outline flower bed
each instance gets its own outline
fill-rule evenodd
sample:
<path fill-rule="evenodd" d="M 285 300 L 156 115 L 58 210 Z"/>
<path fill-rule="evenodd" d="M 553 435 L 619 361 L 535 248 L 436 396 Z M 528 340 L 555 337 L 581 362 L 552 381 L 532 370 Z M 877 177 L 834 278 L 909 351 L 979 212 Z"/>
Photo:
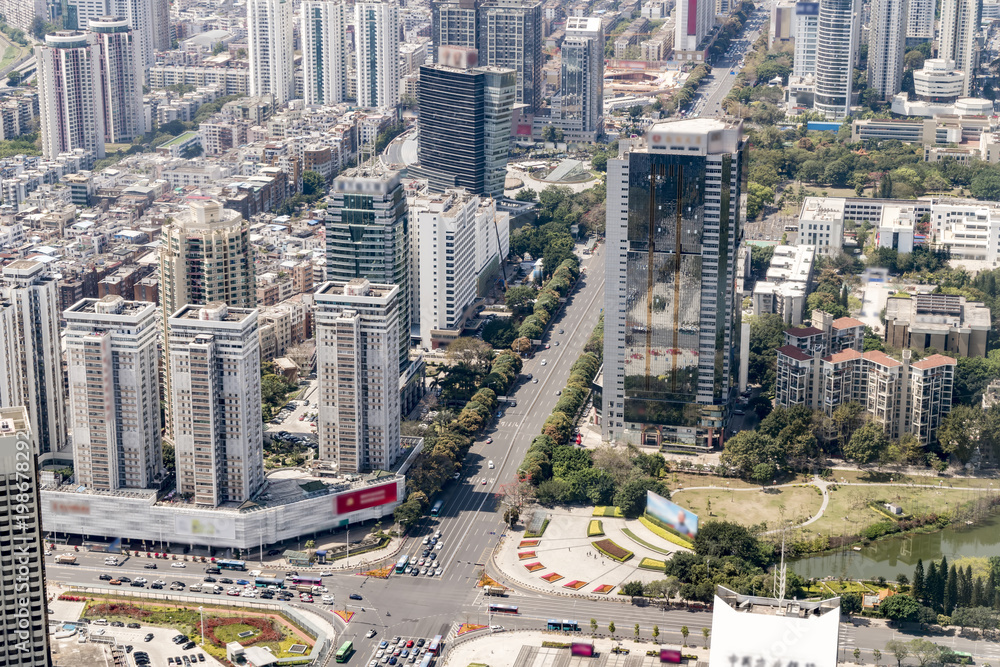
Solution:
<path fill-rule="evenodd" d="M 643 569 L 653 570 L 661 572 L 665 571 L 665 561 L 653 559 L 653 558 L 644 557 L 638 566 Z"/>
<path fill-rule="evenodd" d="M 81 596 L 77 596 L 63 593 L 56 599 L 63 601 L 70 601 L 77 602 L 86 601 L 88 598 Z"/>
<path fill-rule="evenodd" d="M 333 613 L 343 620 L 345 623 L 349 623 L 351 619 L 355 614 L 355 612 L 343 610 L 334 610 Z"/>
<path fill-rule="evenodd" d="M 592 515 L 596 517 L 602 517 L 625 518 L 619 507 L 606 506 L 596 506 Z"/>
<path fill-rule="evenodd" d="M 592 542 L 592 545 L 603 554 L 619 562 L 624 562 L 633 557 L 634 553 L 619 546 L 609 539 Z"/>
<path fill-rule="evenodd" d="M 592 593 L 602 594 L 606 594 L 613 590 L 614 585 L 608 585 L 600 585 L 593 590 Z"/>
<path fill-rule="evenodd" d="M 602 522 L 599 520 L 590 520 L 588 527 L 587 536 L 592 537 L 603 536 L 604 534 Z"/>
<path fill-rule="evenodd" d="M 388 566 L 360 573 L 363 576 L 368 576 L 377 578 L 382 579 L 388 579 L 392 572 L 394 568 Z"/>
<path fill-rule="evenodd" d="M 497 587 L 501 587 L 499 583 L 488 575 L 483 573 L 476 585 L 478 587 L 486 586 Z"/>
<path fill-rule="evenodd" d="M 556 573 L 551 573 L 544 575 L 540 578 L 550 583 L 554 583 L 564 578 L 563 576 Z"/>
<path fill-rule="evenodd" d="M 673 533 L 658 525 L 645 516 L 639 516 L 640 523 L 658 536 L 680 546 L 690 549 L 694 548 L 693 543 L 685 538 Z"/>
<path fill-rule="evenodd" d="M 518 548 L 525 548 L 536 547 L 541 541 L 536 539 L 534 540 L 523 540 L 519 542 Z"/>
<path fill-rule="evenodd" d="M 89 607 L 86 615 L 99 617 L 112 616 L 124 616 L 139 619 L 147 618 L 152 615 L 151 611 L 143 609 L 135 605 L 127 603 L 111 603 L 95 604 Z"/>
<path fill-rule="evenodd" d="M 474 624 L 466 623 L 462 623 L 457 631 L 456 636 L 461 636 L 467 633 L 487 628 L 487 625 Z"/>
<path fill-rule="evenodd" d="M 525 568 L 530 572 L 535 572 L 546 567 L 539 562 L 525 564 Z"/>
<path fill-rule="evenodd" d="M 518 553 L 519 560 L 523 560 L 536 557 L 536 551 L 528 551 L 526 552 L 522 552 Z"/>
<path fill-rule="evenodd" d="M 257 631 L 252 637 L 240 637 L 239 641 L 244 647 L 260 642 L 280 642 L 283 637 L 282 633 L 274 627 L 274 623 L 270 619 L 258 617 L 212 617 L 206 620 L 203 624 L 199 623 L 197 630 L 203 632 L 206 639 L 218 647 L 224 647 L 228 641 L 233 641 L 232 632 L 226 630 L 226 626 L 240 625 Z"/>
<path fill-rule="evenodd" d="M 574 590 L 578 590 L 585 586 L 587 582 L 577 580 L 573 580 L 563 586 L 564 588 L 568 588 Z"/>

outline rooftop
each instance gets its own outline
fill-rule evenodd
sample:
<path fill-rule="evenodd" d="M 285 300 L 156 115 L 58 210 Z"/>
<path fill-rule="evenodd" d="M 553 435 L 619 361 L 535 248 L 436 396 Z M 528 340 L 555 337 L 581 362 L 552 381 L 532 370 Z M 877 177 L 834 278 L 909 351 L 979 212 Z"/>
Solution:
<path fill-rule="evenodd" d="M 843 317 L 834 320 L 831 324 L 832 328 L 837 329 L 845 329 L 865 326 L 863 322 L 854 318 L 848 317 Z"/>
<path fill-rule="evenodd" d="M 823 358 L 823 361 L 834 363 L 841 363 L 847 361 L 855 360 L 863 358 L 863 354 L 853 349 L 848 349 Z"/>
<path fill-rule="evenodd" d="M 957 365 L 957 360 L 951 357 L 939 354 L 934 354 L 912 364 L 910 365 L 914 368 L 925 370 L 937 367 L 949 365 Z"/>
<path fill-rule="evenodd" d="M 800 361 L 808 361 L 812 359 L 812 357 L 798 348 L 792 345 L 781 346 L 777 351 L 778 353 Z"/>
<path fill-rule="evenodd" d="M 894 359 L 882 352 L 873 350 L 863 354 L 864 359 L 886 367 L 893 368 L 902 366 L 902 362 Z"/>
<path fill-rule="evenodd" d="M 824 334 L 824 332 L 819 328 L 809 326 L 811 327 L 791 328 L 786 331 L 786 334 L 793 337 L 807 337 Z"/>

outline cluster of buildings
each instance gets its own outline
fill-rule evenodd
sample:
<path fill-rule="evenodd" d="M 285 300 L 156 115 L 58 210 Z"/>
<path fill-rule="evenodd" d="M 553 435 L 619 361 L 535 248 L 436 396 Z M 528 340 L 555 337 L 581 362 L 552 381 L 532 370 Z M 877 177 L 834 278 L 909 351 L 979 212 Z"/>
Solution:
<path fill-rule="evenodd" d="M 911 433 L 923 446 L 935 441 L 942 419 L 950 412 L 957 360 L 935 353 L 917 361 L 912 361 L 913 350 L 903 348 L 901 361 L 879 351 L 863 352 L 864 324 L 852 318 L 834 319 L 827 313 L 815 309 L 812 314 L 812 326 L 792 328 L 785 332 L 785 345 L 778 349 L 775 388 L 775 405 L 786 407 L 802 406 L 825 412 L 829 417 L 841 405 L 852 402 L 860 404 L 870 420 L 882 426 L 887 436 L 894 439 Z"/>

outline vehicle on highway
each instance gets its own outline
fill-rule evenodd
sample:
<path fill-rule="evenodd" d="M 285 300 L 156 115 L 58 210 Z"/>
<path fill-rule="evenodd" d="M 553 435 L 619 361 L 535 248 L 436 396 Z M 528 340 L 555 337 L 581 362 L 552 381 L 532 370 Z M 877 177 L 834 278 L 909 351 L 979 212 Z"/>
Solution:
<path fill-rule="evenodd" d="M 144 569 L 157 569 L 157 565 L 154 563 L 148 563 L 144 565 Z"/>
<path fill-rule="evenodd" d="M 541 362 L 541 366 L 546 366 L 547 364 L 547 360 L 542 360 Z"/>
<path fill-rule="evenodd" d="M 144 642 L 150 642 L 154 638 L 154 634 L 152 633 L 147 633 L 143 639 Z"/>
<path fill-rule="evenodd" d="M 371 638 L 375 636 L 376 634 L 376 630 L 374 629 L 369 629 L 367 633 L 366 634 L 366 638 Z"/>
<path fill-rule="evenodd" d="M 175 563 L 171 563 L 171 567 L 174 568 L 186 568 L 186 564 L 181 562 L 173 562 Z"/>
<path fill-rule="evenodd" d="M 353 600 L 361 600 L 363 599 L 361 595 L 356 593 L 349 594 L 349 598 Z"/>
<path fill-rule="evenodd" d="M 99 578 L 102 581 L 110 581 L 114 578 L 111 575 L 107 574 L 101 574 Z"/>
<path fill-rule="evenodd" d="M 494 469 L 495 467 L 494 462 L 491 460 L 489 460 L 488 463 L 488 468 L 490 469 Z"/>
<path fill-rule="evenodd" d="M 532 380 L 532 383 L 538 383 L 538 379 L 536 378 Z"/>
<path fill-rule="evenodd" d="M 481 485 L 485 485 L 487 484 L 487 480 L 484 478 L 482 478 L 481 483 Z"/>

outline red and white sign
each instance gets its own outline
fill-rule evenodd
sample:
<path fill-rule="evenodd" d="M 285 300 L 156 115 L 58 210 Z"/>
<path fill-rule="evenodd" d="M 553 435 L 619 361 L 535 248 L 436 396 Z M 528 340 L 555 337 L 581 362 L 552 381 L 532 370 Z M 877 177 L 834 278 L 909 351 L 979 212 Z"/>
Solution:
<path fill-rule="evenodd" d="M 336 510 L 338 514 L 345 514 L 397 501 L 397 482 L 393 482 L 379 486 L 361 489 L 336 496 Z"/>

